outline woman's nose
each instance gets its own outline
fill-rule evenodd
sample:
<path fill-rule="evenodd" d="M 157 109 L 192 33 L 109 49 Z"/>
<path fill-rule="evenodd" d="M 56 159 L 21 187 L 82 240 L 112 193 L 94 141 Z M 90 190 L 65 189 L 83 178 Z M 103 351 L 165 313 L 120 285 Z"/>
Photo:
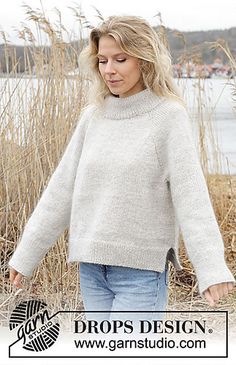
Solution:
<path fill-rule="evenodd" d="M 105 73 L 110 74 L 112 73 L 113 74 L 116 72 L 114 68 L 112 63 L 111 62 L 107 62 L 105 69 Z"/>

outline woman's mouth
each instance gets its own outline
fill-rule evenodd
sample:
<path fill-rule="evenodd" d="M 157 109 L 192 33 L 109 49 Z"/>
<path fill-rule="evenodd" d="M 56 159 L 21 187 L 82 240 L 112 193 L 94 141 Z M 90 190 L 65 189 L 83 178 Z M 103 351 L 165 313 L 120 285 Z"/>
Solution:
<path fill-rule="evenodd" d="M 108 84 L 113 85 L 117 84 L 122 80 L 108 80 Z"/>

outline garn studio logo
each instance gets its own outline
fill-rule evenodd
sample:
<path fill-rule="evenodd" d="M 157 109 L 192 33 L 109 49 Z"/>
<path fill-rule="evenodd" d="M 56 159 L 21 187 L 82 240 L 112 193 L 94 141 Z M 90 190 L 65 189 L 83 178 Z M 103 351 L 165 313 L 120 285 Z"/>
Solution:
<path fill-rule="evenodd" d="M 56 341 L 59 334 L 60 327 L 59 323 L 55 322 L 49 315 L 47 309 L 44 309 L 48 306 L 44 302 L 36 300 L 31 300 L 27 301 L 24 301 L 17 305 L 13 311 L 10 318 L 9 325 L 10 331 L 18 327 L 17 332 L 18 341 L 19 340 L 23 339 L 23 348 L 27 350 L 37 352 L 45 350 L 52 346 Z"/>

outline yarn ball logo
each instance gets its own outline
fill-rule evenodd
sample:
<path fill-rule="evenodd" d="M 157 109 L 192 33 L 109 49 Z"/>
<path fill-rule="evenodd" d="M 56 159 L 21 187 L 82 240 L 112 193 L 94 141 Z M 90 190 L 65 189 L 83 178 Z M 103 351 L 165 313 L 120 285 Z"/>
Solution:
<path fill-rule="evenodd" d="M 41 301 L 35 300 L 31 300 L 27 301 L 24 301 L 17 305 L 13 311 L 10 317 L 9 326 L 10 330 L 17 328 L 17 334 L 18 340 L 23 339 L 23 348 L 27 350 L 36 352 L 43 351 L 47 349 L 53 345 L 56 341 L 59 334 L 60 326 L 51 316 L 51 319 L 46 308 L 47 304 Z"/>

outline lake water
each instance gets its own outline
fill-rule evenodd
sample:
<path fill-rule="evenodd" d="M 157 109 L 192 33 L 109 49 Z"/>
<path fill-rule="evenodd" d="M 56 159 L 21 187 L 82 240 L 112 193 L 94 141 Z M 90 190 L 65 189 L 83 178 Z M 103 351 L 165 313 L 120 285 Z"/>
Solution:
<path fill-rule="evenodd" d="M 236 80 L 218 79 L 211 79 L 201 80 L 193 79 L 175 79 L 177 83 L 183 92 L 185 99 L 187 103 L 191 119 L 193 123 L 193 129 L 197 145 L 198 137 L 198 122 L 200 114 L 202 123 L 205 128 L 208 153 L 209 171 L 214 172 L 236 174 L 236 96 L 234 102 L 232 97 L 233 83 L 236 88 Z M 0 78 L 0 116 L 9 98 L 9 94 L 13 94 L 14 105 L 16 109 L 14 116 L 17 125 L 17 112 L 27 110 L 27 100 L 32 99 L 35 87 L 37 84 L 37 79 L 11 79 L 7 84 L 5 78 Z M 218 147 L 218 157 L 221 161 L 221 170 L 217 171 L 213 164 L 213 157 L 214 149 L 211 142 L 210 134 L 208 131 L 209 122 L 210 120 Z M 24 100 L 18 97 L 15 91 L 18 87 L 22 88 L 22 94 L 24 94 Z M 5 121 L 1 119 L 2 126 Z M 69 83 L 73 82 L 71 79 Z M 21 104 L 19 109 L 19 103 Z"/>
<path fill-rule="evenodd" d="M 233 93 L 234 87 L 236 93 L 236 80 L 216 79 L 212 79 L 200 80 L 200 84 L 198 79 L 181 79 L 176 81 L 183 92 L 185 99 L 187 103 L 190 116 L 193 123 L 193 129 L 196 140 L 197 143 L 198 137 L 199 124 L 197 120 L 201 120 L 206 132 L 206 138 L 208 149 L 209 171 L 212 172 L 217 172 L 217 171 L 213 164 L 213 155 L 214 151 L 217 151 L 217 156 L 221 163 L 221 168 L 218 172 L 235 175 L 236 173 L 236 97 L 233 97 Z M 217 146 L 216 148 L 213 147 L 212 142 L 211 135 L 209 131 L 209 126 L 211 124 L 215 142 Z"/>

